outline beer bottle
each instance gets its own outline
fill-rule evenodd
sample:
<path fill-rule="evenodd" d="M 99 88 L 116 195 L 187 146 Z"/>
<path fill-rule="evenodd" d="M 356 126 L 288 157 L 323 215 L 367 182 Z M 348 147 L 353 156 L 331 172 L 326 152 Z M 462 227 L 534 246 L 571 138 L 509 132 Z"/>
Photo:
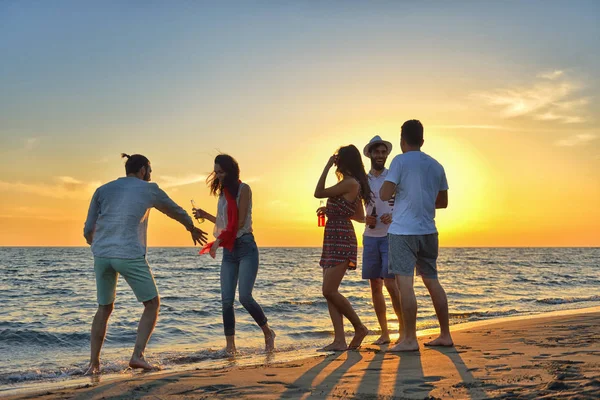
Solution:
<path fill-rule="evenodd" d="M 376 206 L 373 206 L 372 213 L 371 211 L 371 216 L 376 217 L 377 217 Z M 376 225 L 369 225 L 370 230 L 371 229 L 375 229 Z"/>

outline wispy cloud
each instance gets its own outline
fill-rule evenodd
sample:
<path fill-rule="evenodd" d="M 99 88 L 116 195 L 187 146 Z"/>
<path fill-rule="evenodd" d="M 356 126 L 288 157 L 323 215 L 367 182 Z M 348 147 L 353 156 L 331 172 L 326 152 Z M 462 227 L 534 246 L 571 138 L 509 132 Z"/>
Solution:
<path fill-rule="evenodd" d="M 564 75 L 564 71 L 560 70 L 554 70 L 552 71 L 548 71 L 540 73 L 536 76 L 539 78 L 551 80 L 555 80 Z"/>
<path fill-rule="evenodd" d="M 157 177 L 157 181 L 160 183 L 161 187 L 170 188 L 182 186 L 201 182 L 205 182 L 207 177 L 206 175 L 190 175 L 186 176 L 180 177 L 167 176 L 163 176 Z"/>
<path fill-rule="evenodd" d="M 25 143 L 24 146 L 26 150 L 30 150 L 37 146 L 37 145 L 39 142 L 39 138 L 35 138 L 29 138 L 25 139 Z"/>
<path fill-rule="evenodd" d="M 559 140 L 555 144 L 558 146 L 570 147 L 580 145 L 596 139 L 598 138 L 598 135 L 586 133 L 587 134 L 579 134 L 575 135 Z"/>
<path fill-rule="evenodd" d="M 94 190 L 101 184 L 98 182 L 83 182 L 68 176 L 54 177 L 55 183 L 34 183 L 12 182 L 0 181 L 0 191 L 7 192 L 22 193 L 36 196 L 63 199 L 89 199 Z"/>
<path fill-rule="evenodd" d="M 571 124 L 586 122 L 586 107 L 589 103 L 589 98 L 578 96 L 578 92 L 581 88 L 580 84 L 571 79 L 562 71 L 558 71 L 539 73 L 537 81 L 528 87 L 518 87 L 507 89 L 498 89 L 488 92 L 474 93 L 473 97 L 484 100 L 489 105 L 500 110 L 502 115 L 507 118 L 525 116 L 542 121 L 552 121 Z"/>

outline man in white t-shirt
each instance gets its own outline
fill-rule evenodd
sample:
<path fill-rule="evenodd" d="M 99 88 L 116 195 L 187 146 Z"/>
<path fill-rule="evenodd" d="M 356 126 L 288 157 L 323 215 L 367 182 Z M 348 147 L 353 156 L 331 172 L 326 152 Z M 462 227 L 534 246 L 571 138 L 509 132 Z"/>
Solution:
<path fill-rule="evenodd" d="M 392 143 L 382 140 L 380 136 L 374 136 L 364 148 L 363 152 L 371 161 L 371 168 L 368 176 L 372 197 L 371 201 L 366 207 L 365 230 L 363 236 L 362 279 L 369 279 L 373 305 L 381 330 L 381 336 L 372 344 L 381 345 L 390 343 L 390 336 L 388 328 L 386 310 L 386 302 L 383 292 L 383 286 L 385 285 L 392 301 L 393 307 L 399 322 L 399 333 L 402 334 L 402 325 L 400 296 L 395 276 L 388 271 L 388 228 L 392 220 L 392 215 L 394 199 L 384 201 L 379 198 L 379 192 L 389 172 L 385 167 L 386 160 L 392 149 Z"/>
<path fill-rule="evenodd" d="M 443 167 L 434 159 L 421 151 L 423 143 L 423 127 L 419 120 L 408 120 L 401 127 L 401 147 L 403 154 L 397 156 L 393 159 L 385 182 L 380 191 L 380 199 L 389 200 L 395 195 L 395 202 L 391 225 L 388 229 L 389 251 L 389 269 L 396 277 L 401 296 L 402 310 L 404 325 L 404 339 L 389 351 L 412 351 L 419 350 L 416 333 L 417 304 L 413 284 L 415 268 L 422 279 L 430 294 L 440 326 L 440 336 L 434 340 L 424 344 L 428 346 L 453 346 L 449 328 L 448 305 L 446 293 L 438 280 L 436 260 L 438 256 L 438 235 L 434 220 L 436 209 L 448 207 L 448 184 Z"/>

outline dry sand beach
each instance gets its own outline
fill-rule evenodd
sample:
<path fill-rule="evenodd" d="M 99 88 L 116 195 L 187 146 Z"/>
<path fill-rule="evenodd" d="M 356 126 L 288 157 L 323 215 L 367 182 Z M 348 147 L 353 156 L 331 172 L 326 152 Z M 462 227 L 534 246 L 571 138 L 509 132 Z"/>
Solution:
<path fill-rule="evenodd" d="M 370 345 L 355 351 L 327 355 L 287 363 L 170 373 L 136 373 L 121 379 L 89 384 L 85 387 L 47 390 L 43 392 L 14 395 L 9 399 L 169 399 L 242 398 L 254 399 L 309 398 L 409 399 L 440 398 L 477 399 L 500 398 L 523 398 L 528 399 L 553 398 L 600 399 L 600 308 L 564 315 L 543 315 L 521 320 L 499 320 L 486 325 L 463 329 L 453 332 L 456 347 L 433 349 L 422 347 L 420 352 L 400 354 L 386 353 L 385 348 Z M 420 342 L 429 338 L 425 335 Z"/>

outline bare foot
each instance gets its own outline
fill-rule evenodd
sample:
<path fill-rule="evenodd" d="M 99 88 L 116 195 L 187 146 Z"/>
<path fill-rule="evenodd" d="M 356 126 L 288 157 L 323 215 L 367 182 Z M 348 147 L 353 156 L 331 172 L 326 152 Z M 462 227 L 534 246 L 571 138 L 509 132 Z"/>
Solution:
<path fill-rule="evenodd" d="M 372 343 L 375 345 L 382 345 L 390 343 L 390 339 L 389 335 L 382 335 L 374 342 Z"/>
<path fill-rule="evenodd" d="M 355 331 L 355 335 L 352 340 L 349 346 L 348 345 L 348 349 L 357 349 L 361 344 L 364 339 L 368 334 L 369 330 L 363 325 Z"/>
<path fill-rule="evenodd" d="M 334 342 L 322 348 L 321 351 L 345 351 L 349 348 L 348 347 L 345 341 L 343 342 L 338 342 L 334 341 Z"/>
<path fill-rule="evenodd" d="M 84 376 L 87 376 L 96 375 L 100 373 L 100 367 L 99 363 L 90 363 L 89 367 L 88 368 L 84 374 Z"/>
<path fill-rule="evenodd" d="M 156 365 L 153 365 L 147 362 L 144 358 L 145 357 L 132 356 L 129 363 L 129 367 L 133 369 L 142 369 L 146 371 L 159 370 L 160 370 L 160 367 Z"/>
<path fill-rule="evenodd" d="M 265 335 L 265 351 L 268 353 L 272 353 L 275 349 L 275 339 L 276 335 L 273 329 L 270 330 L 270 335 Z"/>
<path fill-rule="evenodd" d="M 409 340 L 406 339 L 399 343 L 395 346 L 386 350 L 389 352 L 404 352 L 419 351 L 419 346 L 417 341 L 413 339 Z"/>
<path fill-rule="evenodd" d="M 225 352 L 230 356 L 234 356 L 238 353 L 237 352 L 235 345 L 233 346 L 229 346 L 229 345 L 225 348 Z"/>
<path fill-rule="evenodd" d="M 439 347 L 450 347 L 454 346 L 452 338 L 449 335 L 445 336 L 440 335 L 439 337 L 432 341 L 424 343 L 425 346 L 434 347 L 438 346 Z"/>

